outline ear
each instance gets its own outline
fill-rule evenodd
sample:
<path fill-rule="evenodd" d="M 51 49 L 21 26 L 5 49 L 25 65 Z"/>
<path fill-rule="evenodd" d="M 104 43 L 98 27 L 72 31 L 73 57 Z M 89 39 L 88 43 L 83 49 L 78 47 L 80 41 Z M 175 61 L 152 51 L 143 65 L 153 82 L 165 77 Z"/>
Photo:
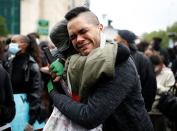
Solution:
<path fill-rule="evenodd" d="M 102 24 L 99 24 L 98 27 L 98 29 L 102 32 L 104 28 Z"/>

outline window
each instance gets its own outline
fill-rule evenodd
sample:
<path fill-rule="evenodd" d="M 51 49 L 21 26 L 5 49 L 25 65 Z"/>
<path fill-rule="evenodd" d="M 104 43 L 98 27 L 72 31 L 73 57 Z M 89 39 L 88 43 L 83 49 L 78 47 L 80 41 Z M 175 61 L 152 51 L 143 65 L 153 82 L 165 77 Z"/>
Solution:
<path fill-rule="evenodd" d="M 20 0 L 0 0 L 0 16 L 3 16 L 6 20 L 9 33 L 14 34 L 19 34 L 20 32 Z"/>

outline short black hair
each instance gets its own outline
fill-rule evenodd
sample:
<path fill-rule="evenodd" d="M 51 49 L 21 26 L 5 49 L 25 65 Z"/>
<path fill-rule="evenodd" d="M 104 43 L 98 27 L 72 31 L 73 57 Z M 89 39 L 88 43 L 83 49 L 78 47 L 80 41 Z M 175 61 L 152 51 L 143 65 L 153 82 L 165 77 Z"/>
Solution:
<path fill-rule="evenodd" d="M 138 38 L 137 37 L 132 31 L 126 30 L 118 30 L 118 32 L 119 36 L 128 42 L 128 44 L 132 44 L 136 42 L 134 41 Z"/>
<path fill-rule="evenodd" d="M 11 37 L 7 37 L 5 44 L 8 45 L 11 43 Z"/>
<path fill-rule="evenodd" d="M 77 7 L 72 9 L 65 15 L 65 19 L 69 21 L 74 18 L 78 16 L 80 13 L 89 12 L 90 12 L 90 9 L 86 8 L 88 7 L 81 6 L 79 7 Z"/>
<path fill-rule="evenodd" d="M 160 47 L 162 40 L 160 37 L 153 37 L 152 41 L 153 39 L 153 41 L 152 45 L 154 49 L 154 50 L 159 51 L 161 47 Z"/>
<path fill-rule="evenodd" d="M 151 61 L 154 66 L 158 65 L 162 63 L 164 63 L 164 57 L 160 55 L 156 54 L 157 55 L 152 55 L 150 58 Z"/>
<path fill-rule="evenodd" d="M 162 39 L 163 38 L 157 37 L 153 37 L 153 40 L 156 42 L 161 43 Z"/>

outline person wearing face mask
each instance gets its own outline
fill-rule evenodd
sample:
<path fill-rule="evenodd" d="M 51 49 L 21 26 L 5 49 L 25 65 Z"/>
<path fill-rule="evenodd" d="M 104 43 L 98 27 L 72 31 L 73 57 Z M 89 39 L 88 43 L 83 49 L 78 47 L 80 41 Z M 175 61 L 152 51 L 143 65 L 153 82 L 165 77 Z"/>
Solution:
<path fill-rule="evenodd" d="M 12 55 L 16 55 L 20 50 L 20 48 L 18 44 L 19 43 L 12 43 L 14 42 L 10 43 L 9 47 L 9 51 Z"/>
<path fill-rule="evenodd" d="M 152 62 L 154 66 L 154 68 L 156 75 L 157 86 L 157 90 L 154 103 L 153 103 L 151 112 L 150 113 L 151 119 L 154 126 L 154 130 L 157 131 L 166 131 L 168 127 L 167 124 L 167 120 L 165 116 L 158 110 L 157 106 L 159 102 L 160 94 L 164 92 L 167 92 L 170 88 L 170 87 L 174 86 L 175 82 L 175 78 L 173 73 L 171 69 L 167 67 L 166 66 L 164 63 L 164 57 L 158 54 L 157 54 L 150 56 L 150 59 Z"/>
<path fill-rule="evenodd" d="M 29 131 L 41 129 L 42 129 L 44 125 L 44 120 L 41 120 L 40 107 L 40 101 L 41 79 L 40 68 L 39 70 L 40 64 L 40 51 L 38 46 L 33 38 L 29 36 L 20 35 L 16 35 L 11 38 L 11 42 L 9 45 L 9 51 L 13 56 L 10 61 L 8 71 L 10 75 L 11 79 L 15 102 L 16 104 L 16 110 L 17 112 L 11 124 L 12 128 L 13 131 L 24 131 L 22 130 Z"/>

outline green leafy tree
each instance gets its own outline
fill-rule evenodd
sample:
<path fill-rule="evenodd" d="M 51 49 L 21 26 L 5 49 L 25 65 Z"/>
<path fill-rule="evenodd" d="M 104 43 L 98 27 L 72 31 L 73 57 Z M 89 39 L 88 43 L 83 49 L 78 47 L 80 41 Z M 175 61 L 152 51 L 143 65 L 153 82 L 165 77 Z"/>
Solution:
<path fill-rule="evenodd" d="M 1 16 L 0 17 L 0 36 L 7 36 L 8 35 L 8 31 L 5 18 Z"/>
<path fill-rule="evenodd" d="M 142 39 L 148 42 L 152 42 L 150 41 L 154 38 L 152 37 L 158 37 L 162 38 L 162 41 L 161 46 L 165 48 L 168 47 L 168 36 L 166 31 L 160 30 L 159 31 L 155 31 L 148 33 L 144 33 L 142 37 L 144 38 Z"/>
<path fill-rule="evenodd" d="M 169 39 L 168 35 L 171 31 L 172 32 L 177 34 L 177 22 L 175 22 L 172 26 L 168 26 L 166 30 L 163 30 L 155 31 L 148 33 L 144 33 L 142 36 L 143 40 L 148 41 L 146 42 L 150 42 L 151 41 L 153 37 L 158 37 L 162 38 L 162 40 L 161 47 L 166 48 L 168 47 L 168 43 Z"/>
<path fill-rule="evenodd" d="M 167 27 L 167 32 L 176 32 L 177 34 L 177 22 L 176 22 L 171 26 Z"/>

